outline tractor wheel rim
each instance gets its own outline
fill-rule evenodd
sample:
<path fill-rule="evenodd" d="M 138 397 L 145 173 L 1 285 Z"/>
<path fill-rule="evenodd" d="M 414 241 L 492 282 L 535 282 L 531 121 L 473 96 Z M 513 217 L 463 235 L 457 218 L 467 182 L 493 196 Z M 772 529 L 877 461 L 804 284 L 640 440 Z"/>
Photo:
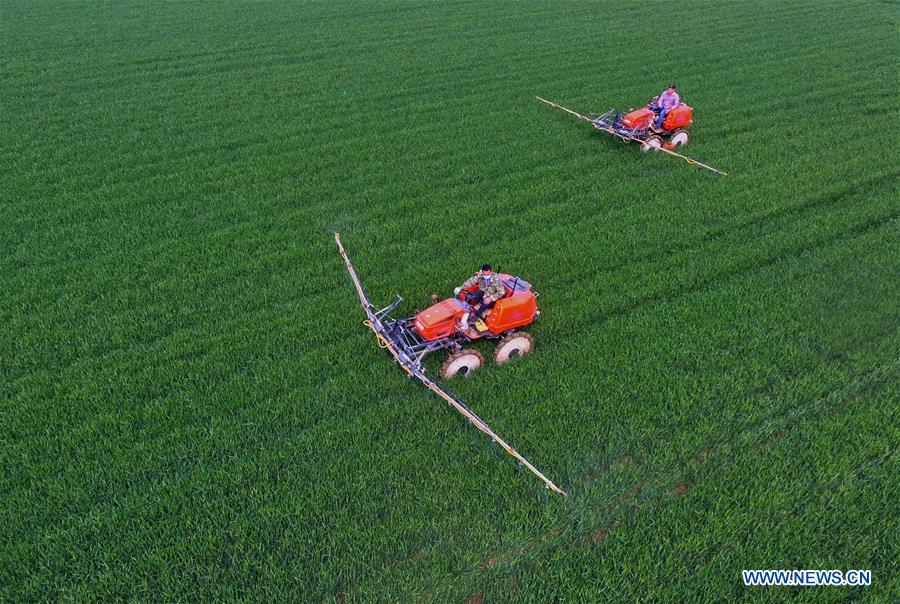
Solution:
<path fill-rule="evenodd" d="M 502 344 L 497 351 L 495 359 L 498 363 L 504 363 L 513 358 L 520 357 L 530 351 L 532 347 L 530 340 L 525 336 L 518 336 Z"/>
<path fill-rule="evenodd" d="M 480 367 L 480 361 L 474 354 L 468 354 L 452 360 L 446 367 L 444 373 L 446 377 L 453 377 L 457 375 L 465 376 L 471 374 Z"/>
<path fill-rule="evenodd" d="M 646 140 L 642 148 L 645 152 L 653 150 L 655 151 L 661 147 L 661 143 L 659 139 L 655 137 Z"/>

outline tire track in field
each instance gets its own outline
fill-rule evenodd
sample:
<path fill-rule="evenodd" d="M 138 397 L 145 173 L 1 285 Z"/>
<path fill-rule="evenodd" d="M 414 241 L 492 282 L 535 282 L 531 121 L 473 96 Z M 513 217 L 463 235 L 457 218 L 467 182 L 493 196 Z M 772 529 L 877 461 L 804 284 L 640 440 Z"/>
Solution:
<path fill-rule="evenodd" d="M 574 543 L 573 547 L 589 547 L 600 541 L 631 512 L 641 505 L 638 496 L 643 494 L 644 501 L 658 502 L 666 492 L 680 497 L 687 492 L 694 483 L 683 480 L 683 469 L 716 460 L 718 464 L 714 472 L 720 470 L 733 461 L 737 451 L 752 447 L 756 453 L 761 453 L 795 431 L 799 422 L 815 418 L 820 413 L 830 413 L 842 404 L 846 405 L 897 378 L 897 363 L 860 373 L 849 383 L 808 405 L 802 403 L 784 408 L 775 414 L 747 424 L 734 436 L 703 447 L 693 457 L 676 461 L 655 474 L 654 478 L 640 480 L 627 489 L 613 496 L 598 516 L 608 515 L 607 519 Z M 455 576 L 455 582 L 480 576 L 487 570 L 511 562 L 524 553 L 541 546 L 550 539 L 571 532 L 574 524 L 584 516 L 588 501 L 581 508 L 567 511 L 570 518 L 518 545 L 487 556 L 475 568 Z M 623 458 L 618 462 L 603 465 L 602 473 L 619 464 L 630 465 L 633 461 Z M 589 473 L 583 476 L 581 482 L 585 483 L 596 478 Z"/>
<path fill-rule="evenodd" d="M 728 236 L 735 236 L 745 230 L 772 225 L 782 218 L 790 216 L 801 218 L 810 211 L 831 207 L 847 198 L 871 194 L 885 183 L 894 183 L 900 175 L 900 170 L 895 170 L 852 184 L 845 188 L 822 195 L 812 196 L 797 204 L 782 206 L 774 210 L 753 215 L 724 226 L 712 229 L 695 237 L 678 241 L 668 247 L 644 254 L 637 254 L 603 266 L 603 271 L 611 273 L 629 267 L 670 258 L 678 254 L 698 250 L 702 244 L 718 241 Z M 550 230 L 545 230 L 540 233 L 541 238 L 572 232 L 569 226 L 563 226 Z M 638 226 L 639 222 L 624 226 Z M 790 227 L 791 223 L 784 226 L 785 230 Z"/>
<path fill-rule="evenodd" d="M 628 521 L 641 507 L 640 502 L 636 502 L 622 512 L 621 516 L 614 521 L 604 526 L 582 542 L 571 546 L 577 549 L 588 548 L 601 543 L 611 531 L 623 523 Z M 698 570 L 714 561 L 722 559 L 725 555 L 733 551 L 735 547 L 741 540 L 732 538 L 725 546 L 713 551 L 708 555 L 698 557 L 695 563 L 687 567 L 691 569 L 689 576 L 697 574 Z M 680 497 L 686 494 L 694 484 L 693 482 L 678 483 L 670 492 L 656 494 L 651 500 L 646 500 L 655 508 L 661 504 L 665 497 Z M 889 454 L 879 458 L 875 458 L 858 466 L 851 474 L 854 479 L 858 479 L 864 473 L 884 466 L 890 459 Z M 730 460 L 725 460 L 722 464 L 710 470 L 703 478 L 702 482 L 707 483 L 712 480 L 724 470 L 729 467 Z M 782 437 L 753 450 L 756 454 L 762 454 L 771 446 L 780 442 Z M 749 538 L 757 529 L 753 524 L 739 533 L 742 538 Z M 847 479 L 847 474 L 842 474 L 821 488 L 828 488 Z M 804 503 L 800 501 L 796 501 L 789 511 L 796 512 Z M 786 513 L 785 518 L 791 519 L 792 515 Z M 780 521 L 775 526 L 783 525 L 785 521 Z M 673 581 L 678 577 L 670 576 Z M 813 486 L 823 486 L 817 484 Z"/>
<path fill-rule="evenodd" d="M 820 197 L 812 197 L 797 205 L 784 205 L 775 210 L 752 216 L 748 219 L 737 221 L 726 226 L 710 230 L 700 236 L 676 242 L 675 245 L 653 252 L 618 260 L 604 265 L 603 270 L 610 272 L 625 267 L 656 259 L 668 257 L 676 253 L 695 249 L 698 243 L 704 243 L 720 239 L 738 229 L 751 227 L 773 222 L 786 215 L 798 214 L 803 211 L 832 205 L 849 196 L 866 192 L 880 183 L 899 174 L 893 173 L 876 177 L 861 184 L 854 184 L 846 189 Z M 551 239 L 558 235 L 571 234 L 570 226 L 560 226 L 555 228 L 542 230 L 538 233 L 523 234 L 521 238 L 532 240 Z M 523 223 L 544 216 L 546 208 L 532 205 L 521 213 Z M 508 174 L 512 181 L 517 180 L 521 174 L 530 173 L 535 169 L 530 166 L 525 166 L 520 170 Z M 493 229 L 503 224 L 505 219 L 497 219 L 491 224 Z M 383 210 L 375 208 L 369 213 L 370 218 Z M 640 221 L 636 223 L 626 223 L 625 227 L 640 225 Z M 500 183 L 505 182 L 501 176 Z M 590 275 L 595 271 L 591 268 Z"/>
<path fill-rule="evenodd" d="M 814 210 L 831 207 L 849 197 L 871 193 L 884 183 L 900 176 L 900 171 L 876 176 L 861 183 L 855 183 L 844 189 L 819 196 L 810 197 L 799 204 L 785 205 L 775 210 L 754 215 L 721 227 L 709 230 L 695 237 L 677 241 L 671 246 L 647 253 L 620 259 L 603 265 L 603 272 L 612 273 L 622 269 L 673 257 L 678 254 L 697 250 L 704 244 L 720 240 L 728 236 L 735 237 L 744 230 L 766 226 L 788 216 L 802 217 Z M 553 229 L 524 234 L 519 238 L 526 241 L 540 241 L 572 233 L 570 228 L 561 226 Z M 543 215 L 545 209 L 541 207 L 534 207 L 521 213 L 524 222 Z M 579 273 L 572 271 L 568 274 L 577 281 L 587 275 L 593 277 L 596 273 L 596 269 L 590 267 Z M 522 170 L 509 175 L 509 179 L 516 180 L 520 174 L 532 172 L 532 168 L 526 166 Z M 544 281 L 544 288 L 551 289 L 561 283 L 552 281 Z M 794 223 L 783 226 L 786 231 Z M 759 236 L 768 235 L 760 232 Z"/>
<path fill-rule="evenodd" d="M 787 436 L 796 434 L 796 426 L 772 434 L 762 443 L 754 447 L 754 452 L 759 454 L 781 441 Z M 735 547 L 731 545 L 714 552 L 709 555 L 700 557 L 695 565 L 691 565 L 690 568 L 697 569 L 721 557 Z M 854 478 L 860 476 L 863 470 L 881 466 L 888 459 L 886 455 L 884 458 L 874 457 L 870 458 L 867 464 L 860 466 L 853 473 Z M 893 373 L 889 371 L 884 384 L 896 384 L 899 374 L 896 370 L 898 366 L 895 364 Z M 826 487 L 844 480 L 845 474 L 831 479 Z M 866 391 L 857 393 L 853 397 L 847 404 L 873 390 L 875 388 L 871 388 Z M 752 526 L 743 532 L 742 536 L 749 535 L 756 528 Z M 731 544 L 737 542 L 733 540 Z M 835 407 L 832 411 L 837 410 Z"/>
<path fill-rule="evenodd" d="M 665 301 L 675 300 L 708 290 L 715 286 L 775 265 L 787 259 L 823 249 L 860 236 L 870 231 L 879 229 L 900 216 L 900 210 L 892 210 L 886 214 L 866 220 L 842 232 L 796 245 L 788 245 L 784 248 L 761 259 L 748 262 L 737 262 L 732 266 L 696 278 L 688 285 L 670 287 L 639 296 L 630 301 L 620 304 L 600 315 L 581 318 L 571 318 L 567 323 L 556 328 L 554 333 L 556 337 L 550 346 L 576 334 L 583 335 L 592 328 L 614 319 L 622 318 L 642 309 L 654 306 Z M 568 282 L 578 283 L 577 277 Z M 551 287 L 543 286 L 546 290 Z"/>
<path fill-rule="evenodd" d="M 723 559 L 735 549 L 737 543 L 748 541 L 757 530 L 757 526 L 751 525 L 738 534 L 738 538 L 730 540 L 724 547 L 711 551 L 708 555 L 698 557 L 694 563 L 686 567 L 690 569 L 688 577 L 697 573 L 700 568 Z M 881 468 L 892 460 L 890 453 L 882 457 L 873 459 L 856 467 L 850 475 L 854 481 L 867 484 L 872 481 L 863 479 L 863 475 L 875 469 Z M 824 485 L 816 485 L 825 490 L 829 490 L 833 487 L 839 486 L 841 482 L 847 480 L 847 474 L 841 474 Z M 785 514 L 784 518 L 790 519 L 800 509 L 802 502 L 797 500 L 789 511 L 793 514 Z M 774 525 L 778 527 L 783 525 L 787 520 L 783 520 Z"/>
<path fill-rule="evenodd" d="M 650 481 L 642 480 L 611 498 L 611 503 L 604 507 L 604 513 L 613 512 L 613 518 L 599 524 L 600 528 L 581 532 L 590 535 L 571 544 L 574 548 L 588 547 L 600 542 L 628 514 L 641 505 L 637 498 L 643 493 L 643 501 L 659 502 L 666 492 L 678 497 L 687 492 L 693 483 L 683 481 L 679 483 L 680 469 L 702 464 L 715 457 L 723 450 L 723 443 L 701 449 L 693 458 L 677 461 Z M 571 531 L 576 519 L 570 519 L 514 547 L 503 550 L 498 554 L 484 558 L 481 563 L 471 570 L 456 576 L 456 582 L 480 576 L 487 570 L 512 561 L 522 554 L 542 546 L 552 538 Z M 782 425 L 776 431 L 777 437 L 763 437 L 757 452 L 761 452 L 791 432 L 796 425 L 791 423 L 798 417 L 813 412 L 799 404 L 793 411 L 793 416 L 788 416 L 787 409 L 775 416 L 783 416 Z M 728 442 L 732 449 L 736 448 L 741 438 L 754 442 L 756 429 L 765 422 L 765 417 L 751 425 Z M 879 384 L 871 382 L 867 385 L 850 394 L 851 398 L 864 395 Z M 730 457 L 726 457 L 720 464 L 719 470 L 729 462 Z M 832 394 L 818 400 L 823 402 L 837 396 Z M 831 406 L 833 407 L 846 397 L 839 396 Z M 870 373 L 878 374 L 877 370 Z"/>
<path fill-rule="evenodd" d="M 870 224 L 863 224 L 858 226 L 854 231 L 864 231 L 871 227 L 874 224 L 882 223 L 886 220 L 882 218 L 883 219 L 875 219 L 874 221 L 870 221 Z M 824 240 L 824 244 L 830 243 L 831 239 L 827 238 Z M 399 389 L 399 384 L 398 387 Z"/>
<path fill-rule="evenodd" d="M 834 393 L 815 399 L 823 403 L 816 407 L 805 407 L 802 402 L 793 407 L 786 407 L 771 415 L 756 419 L 746 424 L 742 434 L 750 436 L 766 425 L 774 426 L 760 437 L 761 450 L 773 444 L 791 430 L 796 418 L 812 414 L 828 400 L 835 397 Z M 674 475 L 674 470 L 704 462 L 716 456 L 716 451 L 721 452 L 730 441 L 723 443 L 720 439 L 713 444 L 701 447 L 697 454 L 686 460 L 680 460 L 670 465 L 667 470 L 649 484 L 658 492 L 662 483 L 666 484 L 663 490 L 667 492 L 670 486 L 677 497 L 683 495 L 693 484 L 688 481 L 678 482 Z M 564 533 L 570 523 L 556 525 L 516 546 L 502 551 L 498 555 L 484 558 L 476 568 L 478 574 L 503 563 L 555 536 Z M 599 468 L 583 472 L 581 483 L 588 484 L 617 466 L 641 465 L 640 460 L 626 454 L 617 460 L 607 460 Z M 855 389 L 845 385 L 840 390 L 853 390 L 853 396 L 861 396 L 879 385 L 884 379 L 865 379 L 870 375 L 892 374 L 892 369 L 877 368 L 867 373 L 859 373 L 856 382 L 863 381 L 863 386 Z M 611 501 L 616 505 L 634 500 L 639 494 L 649 492 L 647 480 L 634 483 L 629 489 L 612 496 Z M 613 523 L 606 523 L 596 532 L 604 535 L 613 528 Z M 759 392 L 769 389 L 771 383 L 753 390 Z M 409 563 L 419 562 L 419 555 L 415 553 Z M 396 568 L 402 568 L 404 564 L 396 564 Z M 739 435 L 730 440 L 736 440 Z"/>
<path fill-rule="evenodd" d="M 666 291 L 654 292 L 638 298 L 607 313 L 605 319 L 626 315 L 643 306 L 652 305 L 665 299 L 677 298 L 704 290 L 720 282 L 732 280 L 737 277 L 769 267 L 787 258 L 818 250 L 864 234 L 869 231 L 876 230 L 899 216 L 900 212 L 890 212 L 885 215 L 872 218 L 852 227 L 846 232 L 819 239 L 797 246 L 790 246 L 786 249 L 758 261 L 738 265 L 701 278 L 689 287 L 671 289 Z"/>
<path fill-rule="evenodd" d="M 670 287 L 639 296 L 632 300 L 621 304 L 600 315 L 580 318 L 570 318 L 566 323 L 555 328 L 553 333 L 556 337 L 547 346 L 558 346 L 566 337 L 585 334 L 601 328 L 604 322 L 627 316 L 639 310 L 667 301 L 671 301 L 705 291 L 721 283 L 773 266 L 784 260 L 829 247 L 865 234 L 868 231 L 879 229 L 898 217 L 898 211 L 893 212 L 867 220 L 839 233 L 796 245 L 790 245 L 761 259 L 748 262 L 738 262 L 734 265 L 698 278 L 688 285 Z M 578 282 L 577 276 L 574 282 Z"/>

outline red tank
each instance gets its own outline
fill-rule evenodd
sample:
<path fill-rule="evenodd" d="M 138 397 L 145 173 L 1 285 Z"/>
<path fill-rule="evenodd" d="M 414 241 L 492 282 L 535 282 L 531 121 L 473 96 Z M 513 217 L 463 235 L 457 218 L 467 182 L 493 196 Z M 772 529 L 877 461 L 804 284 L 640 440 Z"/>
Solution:
<path fill-rule="evenodd" d="M 497 334 L 532 323 L 537 313 L 536 296 L 530 291 L 517 291 L 513 295 L 505 297 L 497 302 L 488 316 L 485 322 L 491 332 Z"/>
<path fill-rule="evenodd" d="M 641 108 L 630 112 L 622 117 L 622 125 L 628 128 L 634 129 L 637 128 L 647 128 L 655 118 L 654 112 L 647 108 Z"/>
<path fill-rule="evenodd" d="M 666 130 L 673 130 L 689 126 L 692 121 L 692 107 L 682 104 L 669 110 L 664 120 L 662 125 Z"/>
<path fill-rule="evenodd" d="M 490 333 L 498 335 L 511 329 L 524 326 L 533 322 L 538 313 L 536 301 L 537 295 L 531 289 L 531 283 L 504 273 L 498 274 L 506 290 L 506 295 L 497 302 L 485 317 L 485 323 Z M 449 298 L 435 304 L 417 314 L 414 319 L 413 325 L 420 336 L 429 342 L 453 335 L 462 316 L 469 311 L 469 304 L 458 298 Z M 460 298 L 464 298 L 466 293 L 460 292 Z M 468 289 L 473 291 L 477 286 Z"/>
<path fill-rule="evenodd" d="M 500 274 L 507 292 L 506 296 L 496 303 L 485 321 L 490 331 L 495 334 L 500 334 L 511 329 L 524 326 L 533 322 L 538 312 L 536 302 L 537 295 L 531 290 L 531 285 L 526 281 L 507 274 Z"/>
<path fill-rule="evenodd" d="M 430 341 L 449 336 L 455 331 L 457 322 L 468 309 L 468 305 L 464 302 L 454 298 L 449 298 L 431 306 L 417 314 L 414 321 L 415 328 L 424 339 Z"/>

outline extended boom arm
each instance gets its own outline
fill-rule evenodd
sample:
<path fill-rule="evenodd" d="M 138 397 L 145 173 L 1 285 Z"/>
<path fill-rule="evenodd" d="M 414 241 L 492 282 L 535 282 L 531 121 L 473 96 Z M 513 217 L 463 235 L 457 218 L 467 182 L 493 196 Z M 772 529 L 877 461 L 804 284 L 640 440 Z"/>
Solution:
<path fill-rule="evenodd" d="M 442 388 L 421 369 L 385 335 L 383 326 L 378 312 L 373 311 L 353 266 L 341 243 L 339 233 L 335 233 L 335 239 L 337 246 L 359 295 L 360 301 L 368 317 L 365 323 L 375 334 L 380 346 L 387 348 L 401 366 L 411 377 L 415 377 L 431 390 L 452 406 L 479 430 L 487 435 L 510 455 L 520 462 L 533 474 L 543 481 L 548 489 L 565 496 L 566 494 L 526 459 L 502 439 L 479 417 L 464 403 Z"/>
<path fill-rule="evenodd" d="M 628 141 L 642 142 L 640 140 L 619 134 L 607 127 L 590 118 L 558 104 L 540 97 L 535 97 L 540 101 L 549 105 L 550 107 L 560 109 L 580 119 L 588 121 L 596 128 Z M 682 159 L 689 164 L 699 166 L 705 169 L 723 176 L 727 176 L 726 172 L 719 170 L 686 156 L 662 147 L 656 149 L 672 156 Z"/>

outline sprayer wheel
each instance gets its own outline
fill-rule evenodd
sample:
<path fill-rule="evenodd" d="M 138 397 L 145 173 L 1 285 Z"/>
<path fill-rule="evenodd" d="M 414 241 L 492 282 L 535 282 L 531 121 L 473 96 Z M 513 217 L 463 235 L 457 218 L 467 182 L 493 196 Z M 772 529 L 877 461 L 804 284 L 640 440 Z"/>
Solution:
<path fill-rule="evenodd" d="M 484 359 L 481 353 L 472 349 L 463 349 L 451 354 L 442 365 L 439 372 L 441 379 L 447 380 L 458 375 L 468 376 L 483 365 Z"/>
<path fill-rule="evenodd" d="M 495 362 L 501 365 L 516 357 L 523 356 L 532 350 L 534 346 L 534 340 L 532 336 L 525 332 L 512 331 L 505 335 L 501 340 L 495 349 L 493 357 Z"/>
<path fill-rule="evenodd" d="M 689 133 L 686 130 L 680 129 L 674 132 L 671 137 L 670 140 L 671 145 L 676 148 L 681 147 L 687 145 L 690 139 Z"/>
<path fill-rule="evenodd" d="M 660 137 L 656 136 L 649 136 L 643 143 L 641 147 L 641 151 L 645 152 L 652 151 L 658 151 L 662 146 L 662 141 Z"/>

